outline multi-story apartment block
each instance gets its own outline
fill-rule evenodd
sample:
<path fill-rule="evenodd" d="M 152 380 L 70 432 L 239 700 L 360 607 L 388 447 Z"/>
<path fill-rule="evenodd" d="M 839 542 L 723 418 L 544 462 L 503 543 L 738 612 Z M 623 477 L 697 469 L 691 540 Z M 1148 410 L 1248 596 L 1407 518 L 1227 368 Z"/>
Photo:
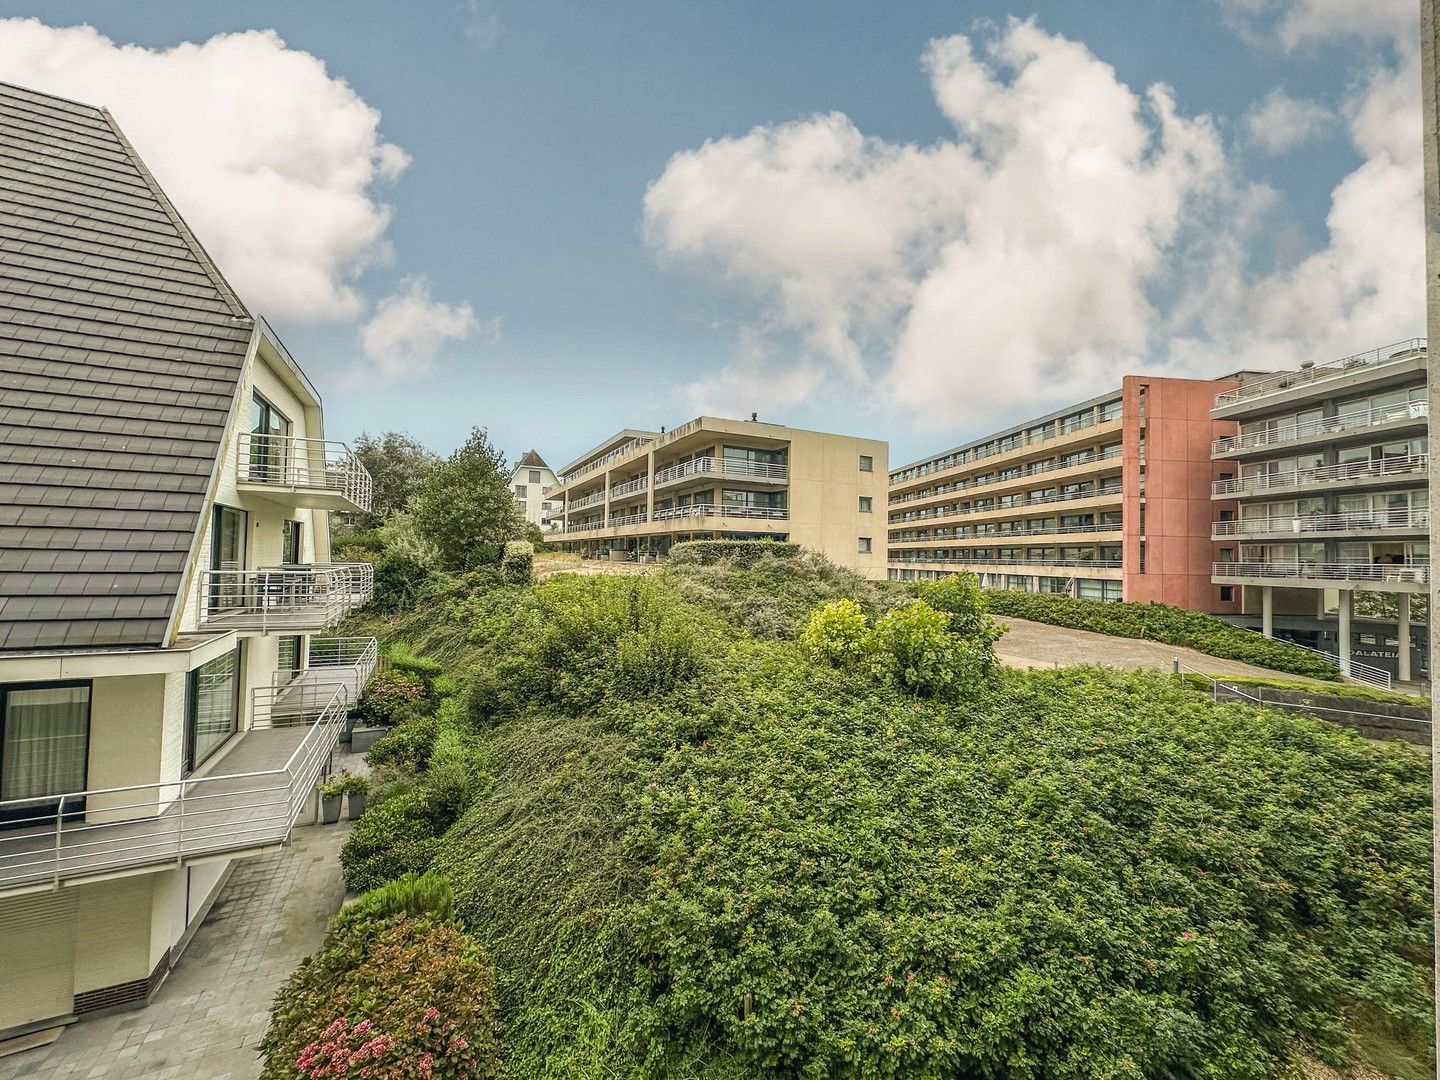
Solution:
<path fill-rule="evenodd" d="M 728 538 L 789 540 L 822 552 L 835 562 L 875 578 L 884 577 L 884 502 L 888 447 L 885 442 L 790 428 L 775 424 L 701 416 L 667 433 L 625 429 L 569 464 L 546 497 L 563 503 L 562 529 L 546 540 L 591 557 L 626 559 L 664 556 L 673 543 L 694 539 Z"/>
<path fill-rule="evenodd" d="M 1412 619 L 1412 597 L 1426 594 L 1429 582 L 1428 415 L 1425 341 L 1413 340 L 1330 363 L 1303 365 L 1297 370 L 1244 378 L 1215 398 L 1212 416 L 1238 425 L 1237 433 L 1217 439 L 1212 452 L 1225 471 L 1212 486 L 1217 508 L 1212 533 L 1220 547 L 1211 579 L 1224 587 L 1244 589 L 1243 620 L 1268 635 L 1277 634 L 1339 656 L 1346 666 L 1353 659 L 1384 668 L 1404 681 L 1425 670 L 1428 647 L 1423 618 Z"/>
<path fill-rule="evenodd" d="M 892 471 L 888 501 L 889 577 L 902 580 L 930 579 L 960 570 L 976 573 L 987 587 L 1063 593 L 1101 600 L 1159 601 L 1216 613 L 1239 611 L 1234 589 L 1211 584 L 1208 568 L 1215 556 L 1209 528 L 1211 483 L 1218 473 L 1210 458 L 1211 441 L 1234 430 L 1234 423 L 1209 416 L 1215 393 L 1234 382 L 1127 376 L 1119 389 Z"/>
<path fill-rule="evenodd" d="M 533 448 L 521 458 L 512 472 L 511 479 L 512 490 L 518 506 L 527 522 L 542 527 L 552 527 L 554 521 L 560 517 L 561 506 L 558 502 L 545 498 L 544 491 L 557 485 L 557 476 Z"/>
<path fill-rule="evenodd" d="M 169 971 L 238 859 L 277 848 L 309 806 L 355 696 L 375 664 L 375 641 L 326 638 L 324 632 L 370 593 L 369 567 L 330 564 L 328 514 L 368 510 L 370 477 L 345 447 L 324 440 L 320 396 L 267 325 L 247 312 L 106 111 L 0 84 L 0 201 L 6 218 L 0 253 L 0 1038 L 55 1026 L 85 1013 L 145 1001 Z"/>

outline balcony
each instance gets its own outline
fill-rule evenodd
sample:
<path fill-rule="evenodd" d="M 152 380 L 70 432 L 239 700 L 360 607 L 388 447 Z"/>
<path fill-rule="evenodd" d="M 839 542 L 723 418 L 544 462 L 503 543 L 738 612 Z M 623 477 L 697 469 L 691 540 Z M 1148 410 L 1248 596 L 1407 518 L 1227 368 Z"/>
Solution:
<path fill-rule="evenodd" d="M 1424 357 L 1426 340 L 1416 338 L 1325 364 L 1304 366 L 1298 371 L 1278 373 L 1268 377 L 1243 383 L 1235 389 L 1217 395 L 1214 408 L 1217 415 L 1245 411 L 1238 406 L 1264 405 L 1268 399 L 1283 400 L 1284 396 L 1311 397 L 1315 390 L 1323 391 L 1326 382 L 1342 383 L 1346 379 L 1358 375 L 1379 374 L 1388 369 L 1397 369 L 1408 363 Z M 1301 390 L 1308 391 L 1303 394 L 1290 392 Z"/>
<path fill-rule="evenodd" d="M 568 511 L 577 511 L 602 504 L 605 500 L 606 496 L 603 489 L 587 496 L 571 501 L 568 505 Z"/>
<path fill-rule="evenodd" d="M 1031 530 L 980 532 L 966 533 L 942 530 L 927 534 L 916 531 L 892 534 L 888 542 L 892 544 L 901 543 L 962 542 L 995 546 L 1006 546 L 1026 542 L 1027 538 L 1077 535 L 1110 534 L 1118 541 L 1122 534 L 1122 526 L 1119 522 L 1069 526 L 1057 526 Z"/>
<path fill-rule="evenodd" d="M 993 475 L 957 481 L 949 485 L 941 484 L 929 489 L 893 495 L 889 498 L 889 504 L 893 506 L 915 501 L 925 500 L 954 492 L 983 488 L 1000 487 L 1004 485 L 1024 485 L 1030 478 L 1064 470 L 1078 469 L 1083 466 L 1121 458 L 1123 454 L 1123 447 L 1117 446 L 1102 452 L 1093 452 L 1073 456 L 1067 455 L 1067 459 L 1033 463 L 1012 475 L 1001 476 Z"/>
<path fill-rule="evenodd" d="M 734 460 L 710 456 L 697 458 L 656 472 L 654 478 L 655 488 L 677 483 L 695 477 L 715 476 L 730 479 L 755 481 L 764 483 L 781 484 L 788 482 L 788 466 L 782 465 Z"/>
<path fill-rule="evenodd" d="M 570 483 L 601 468 L 611 462 L 655 441 L 648 437 L 636 437 L 606 454 L 558 478 L 557 484 L 544 490 L 541 494 L 548 498 L 552 493 L 560 490 Z"/>
<path fill-rule="evenodd" d="M 604 521 L 595 521 L 591 522 L 566 525 L 563 531 L 566 534 L 581 533 L 599 530 L 606 527 Z"/>
<path fill-rule="evenodd" d="M 1040 568 L 1098 569 L 1111 570 L 1122 569 L 1122 560 L 1100 559 L 956 558 L 934 555 L 903 553 L 897 556 L 890 556 L 888 561 L 923 564 L 945 564 L 963 568 L 973 566 L 997 566 L 1009 568 L 1035 567 Z"/>
<path fill-rule="evenodd" d="M 1385 485 L 1427 475 L 1428 469 L 1428 454 L 1417 454 L 1366 461 L 1345 463 L 1280 473 L 1267 473 L 1216 481 L 1212 485 L 1212 496 L 1229 497 L 1307 490 L 1320 485 L 1360 488 Z"/>
<path fill-rule="evenodd" d="M 1423 400 L 1390 407 L 1356 410 L 1310 421 L 1277 426 L 1267 430 L 1223 438 L 1212 442 L 1212 457 L 1225 458 L 1314 442 L 1329 442 L 1346 433 L 1371 431 L 1381 428 L 1389 430 L 1424 425 L 1428 417 L 1428 403 Z"/>
<path fill-rule="evenodd" d="M 316 638 L 310 640 L 307 667 L 297 672 L 276 671 L 269 685 L 256 687 L 252 694 L 254 723 L 267 726 L 316 721 L 338 691 L 347 709 L 353 706 L 379 663 L 376 638 Z"/>
<path fill-rule="evenodd" d="M 1255 562 L 1227 561 L 1212 564 L 1212 582 L 1219 584 L 1278 584 L 1302 587 L 1351 587 L 1377 591 L 1416 591 L 1428 583 L 1428 562 L 1385 563 L 1357 562 L 1316 563 L 1312 562 Z"/>
<path fill-rule="evenodd" d="M 1354 511 L 1334 514 L 1320 514 L 1278 519 L 1243 519 L 1213 522 L 1212 539 L 1271 536 L 1279 538 L 1288 538 L 1298 534 L 1309 536 L 1353 536 L 1423 534 L 1428 532 L 1430 516 L 1427 508 Z"/>
<path fill-rule="evenodd" d="M 0 833 L 0 894 L 35 891 L 90 879 L 118 876 L 160 866 L 182 866 L 199 860 L 254 854 L 283 845 L 325 773 L 347 715 L 343 695 L 336 689 L 313 723 L 252 728 L 240 735 L 222 761 L 227 772 L 143 785 L 75 791 L 42 798 L 0 801 L 0 813 L 12 828 Z"/>
<path fill-rule="evenodd" d="M 371 477 L 352 451 L 343 442 L 246 432 L 239 437 L 237 448 L 237 484 L 241 492 L 271 499 L 282 497 L 284 502 L 294 506 L 345 512 L 367 512 L 371 509 L 372 485 Z"/>
<path fill-rule="evenodd" d="M 610 499 L 620 499 L 630 495 L 646 491 L 648 484 L 648 478 L 642 476 L 633 480 L 612 486 L 610 492 Z"/>
<path fill-rule="evenodd" d="M 647 513 L 643 511 L 622 515 L 614 515 L 610 518 L 609 527 L 617 527 L 645 523 L 648 519 Z"/>
<path fill-rule="evenodd" d="M 202 573 L 197 600 L 199 625 L 210 630 L 258 630 L 263 633 L 318 631 L 331 627 L 344 615 L 368 602 L 373 592 L 373 567 L 367 563 L 273 567 L 248 570 L 213 570 Z"/>
<path fill-rule="evenodd" d="M 708 517 L 777 520 L 789 520 L 789 513 L 787 508 L 777 508 L 705 504 L 694 504 L 685 506 L 674 507 L 654 511 L 654 521 L 673 520 L 695 517 Z"/>

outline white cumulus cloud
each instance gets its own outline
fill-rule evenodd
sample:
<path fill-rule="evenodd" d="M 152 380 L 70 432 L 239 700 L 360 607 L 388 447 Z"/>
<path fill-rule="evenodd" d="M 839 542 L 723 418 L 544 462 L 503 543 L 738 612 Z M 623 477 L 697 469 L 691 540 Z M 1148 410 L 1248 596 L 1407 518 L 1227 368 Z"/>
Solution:
<path fill-rule="evenodd" d="M 1015 21 L 978 44 L 963 35 L 933 41 L 924 57 L 934 96 L 957 136 L 923 147 L 893 144 L 861 133 L 847 117 L 834 113 L 718 140 L 675 156 L 645 194 L 645 235 L 664 256 L 707 264 L 767 301 L 770 328 L 795 333 L 808 351 L 843 378 L 877 386 L 886 400 L 922 422 L 946 426 L 983 422 L 1025 400 L 1034 409 L 1116 379 L 1147 351 L 1157 320 L 1146 291 L 1164 275 L 1166 254 L 1185 227 L 1191 206 L 1223 187 L 1225 160 L 1218 135 L 1208 118 L 1183 118 L 1163 86 L 1137 95 L 1084 46 L 1046 32 L 1031 21 Z M 780 404 L 813 390 L 814 362 L 785 365 L 743 355 L 731 375 L 745 387 L 767 376 Z"/>
<path fill-rule="evenodd" d="M 89 26 L 51 27 L 35 19 L 0 19 L 0 79 L 109 108 L 156 177 L 247 304 L 266 313 L 309 320 L 352 319 L 363 310 L 353 279 L 367 266 L 388 256 L 383 237 L 391 216 L 376 190 L 407 167 L 409 155 L 379 135 L 380 114 L 313 55 L 287 46 L 273 30 L 220 34 L 205 41 L 158 49 L 114 42 Z"/>
<path fill-rule="evenodd" d="M 475 336 L 492 341 L 499 335 L 500 319 L 477 320 L 470 303 L 449 304 L 433 300 L 427 280 L 413 276 L 402 281 L 400 290 L 379 302 L 373 315 L 360 329 L 360 340 L 372 374 L 382 381 L 423 375 L 432 370 L 435 358 L 446 344 Z"/>
<path fill-rule="evenodd" d="M 1321 134 L 1334 119 L 1330 110 L 1315 102 L 1295 98 L 1277 87 L 1246 114 L 1244 122 L 1247 133 L 1252 141 L 1267 153 L 1275 155 L 1285 154 Z"/>
<path fill-rule="evenodd" d="M 1377 40 L 1388 40 L 1414 33 L 1418 9 L 1416 0 L 1218 0 L 1222 8 L 1252 41 L 1274 40 L 1289 51 L 1315 42 L 1355 37 Z"/>

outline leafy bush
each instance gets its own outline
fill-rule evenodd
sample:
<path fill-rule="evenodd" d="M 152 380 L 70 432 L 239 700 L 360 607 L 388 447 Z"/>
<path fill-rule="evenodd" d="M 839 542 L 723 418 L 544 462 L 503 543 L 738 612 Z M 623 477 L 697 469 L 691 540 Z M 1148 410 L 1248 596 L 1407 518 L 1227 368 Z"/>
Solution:
<path fill-rule="evenodd" d="M 434 1077 L 494 1077 L 500 1065 L 494 1018 L 493 972 L 481 949 L 457 927 L 428 919 L 397 918 L 375 923 L 363 920 L 343 925 L 328 935 L 321 950 L 307 959 L 278 992 L 261 1046 L 266 1057 L 263 1080 L 368 1076 L 422 1080 Z"/>
<path fill-rule="evenodd" d="M 453 765 L 443 769 L 435 769 L 417 786 L 397 793 L 370 807 L 355 825 L 342 848 L 340 858 L 347 891 L 364 891 L 377 888 L 408 873 L 423 873 L 429 868 L 441 835 L 460 816 L 470 795 L 470 780 L 462 766 Z"/>
<path fill-rule="evenodd" d="M 1322 679 L 1339 679 L 1337 666 L 1312 653 L 1280 640 L 1268 639 L 1213 616 L 1159 603 L 1104 602 L 1070 597 L 1060 594 L 1031 593 L 1015 590 L 990 591 L 988 600 L 991 613 L 1122 637 L 1143 638 L 1298 675 Z"/>
<path fill-rule="evenodd" d="M 435 548 L 440 569 L 459 572 L 498 562 L 502 545 L 522 532 L 523 522 L 510 489 L 504 457 L 490 442 L 484 429 L 474 428 L 468 440 L 445 461 L 431 468 L 425 475 L 412 502 L 410 512 L 418 538 Z"/>
<path fill-rule="evenodd" d="M 331 934 L 344 931 L 360 922 L 377 923 L 399 916 L 414 918 L 426 917 L 438 923 L 454 922 L 454 892 L 449 883 L 437 875 L 407 873 L 365 893 L 343 907 L 330 921 L 328 929 Z"/>
<path fill-rule="evenodd" d="M 864 611 L 853 600 L 843 598 L 827 603 L 813 612 L 801 637 L 801 642 L 813 659 L 837 667 L 846 667 L 859 663 L 868 655 L 870 644 L 870 632 Z"/>
<path fill-rule="evenodd" d="M 989 604 L 986 591 L 981 587 L 977 576 L 963 571 L 947 575 L 937 582 L 921 584 L 917 590 L 921 599 L 931 607 L 949 614 L 949 631 L 959 635 L 972 645 L 978 656 L 982 667 L 988 671 L 995 663 L 994 643 L 1004 634 L 1005 629 L 988 616 Z"/>
<path fill-rule="evenodd" d="M 426 686 L 420 679 L 402 670 L 383 670 L 375 673 L 362 691 L 353 711 L 356 722 L 376 726 L 394 725 L 426 697 Z"/>
<path fill-rule="evenodd" d="M 387 551 L 374 562 L 373 594 L 368 604 L 368 609 L 382 613 L 393 613 L 408 609 L 418 601 L 430 576 L 430 571 L 422 564 L 407 555 Z"/>
<path fill-rule="evenodd" d="M 367 753 L 366 759 L 373 769 L 382 770 L 387 768 L 400 769 L 416 775 L 427 768 L 439 734 L 439 726 L 434 718 L 426 717 L 409 720 L 397 726 L 376 741 Z"/>
<path fill-rule="evenodd" d="M 506 543 L 501 562 L 501 574 L 507 584 L 522 586 L 533 584 L 534 579 L 534 546 L 530 541 L 516 540 Z"/>
<path fill-rule="evenodd" d="M 922 695 L 935 695 L 949 689 L 960 675 L 960 655 L 956 640 L 949 632 L 950 616 L 932 608 L 922 599 L 886 612 L 876 623 L 870 639 L 870 650 L 873 669 L 877 677 L 888 679 L 909 692 Z"/>
<path fill-rule="evenodd" d="M 670 550 L 670 561 L 680 564 L 713 565 L 722 560 L 728 560 L 738 566 L 749 566 L 762 559 L 792 559 L 799 555 L 802 549 L 797 543 L 768 540 L 693 540 L 674 544 Z"/>

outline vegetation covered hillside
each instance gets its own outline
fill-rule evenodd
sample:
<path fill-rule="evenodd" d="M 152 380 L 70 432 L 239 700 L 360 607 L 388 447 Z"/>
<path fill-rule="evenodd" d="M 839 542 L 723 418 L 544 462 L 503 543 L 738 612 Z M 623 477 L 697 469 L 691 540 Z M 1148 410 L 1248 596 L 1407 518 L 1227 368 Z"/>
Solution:
<path fill-rule="evenodd" d="M 425 870 L 453 890 L 453 917 L 494 969 L 498 1069 L 513 1078 L 1008 1077 L 1275 1077 L 1315 1058 L 1339 1066 L 1367 1059 L 1396 1076 L 1427 1075 L 1430 1033 L 1428 776 L 1423 760 L 1302 718 L 1212 703 L 1181 679 L 1089 669 L 1024 674 L 997 669 L 983 595 L 963 579 L 916 602 L 856 581 L 806 555 L 679 560 L 656 573 L 622 577 L 561 575 L 537 586 L 501 584 L 498 574 L 429 579 L 415 605 L 368 625 L 443 664 L 427 674 L 426 701 L 375 749 L 382 789 L 346 852 L 353 885 Z"/>

